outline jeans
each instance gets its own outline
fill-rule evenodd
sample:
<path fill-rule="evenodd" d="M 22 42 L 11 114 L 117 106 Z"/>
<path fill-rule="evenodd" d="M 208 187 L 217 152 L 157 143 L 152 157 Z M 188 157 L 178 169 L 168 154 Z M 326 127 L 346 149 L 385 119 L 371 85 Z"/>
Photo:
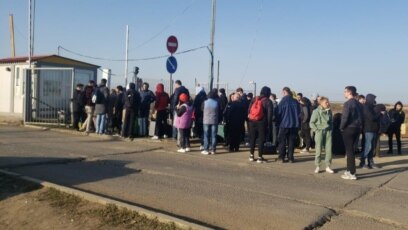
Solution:
<path fill-rule="evenodd" d="M 347 171 L 349 171 L 353 176 L 356 172 L 355 161 L 354 151 L 355 153 L 355 143 L 359 134 L 361 134 L 361 129 L 359 128 L 347 128 L 343 130 L 342 134 L 345 146 L 347 159 Z"/>
<path fill-rule="evenodd" d="M 97 134 L 101 134 L 105 133 L 106 123 L 106 114 L 97 114 L 96 121 L 96 132 Z"/>
<path fill-rule="evenodd" d="M 218 125 L 216 124 L 204 124 L 204 150 L 206 151 L 210 151 L 208 150 L 215 152 L 216 150 L 217 141 L 217 137 Z M 209 142 L 211 139 L 211 147 L 209 146 Z"/>
<path fill-rule="evenodd" d="M 140 117 L 142 118 L 138 118 L 139 135 L 139 136 L 143 137 L 147 136 L 148 132 L 147 134 L 147 125 L 148 121 L 147 117 Z"/>
<path fill-rule="evenodd" d="M 95 108 L 91 106 L 85 106 L 85 111 L 87 115 L 87 117 L 83 125 L 83 129 L 82 127 L 83 130 L 85 126 L 86 132 L 90 132 L 90 127 L 91 129 L 92 124 L 94 124 L 93 116 L 94 112 L 94 110 Z"/>
<path fill-rule="evenodd" d="M 376 148 L 377 142 L 377 138 L 378 134 L 374 132 L 367 132 L 363 135 L 365 135 L 365 144 L 364 151 L 361 153 L 360 158 L 360 167 L 363 167 L 365 164 L 367 159 L 368 166 L 372 166 L 370 165 L 374 164 L 373 157 L 374 154 L 373 154 Z"/>
<path fill-rule="evenodd" d="M 128 109 L 124 111 L 124 118 L 122 130 L 122 136 L 126 138 L 128 138 L 126 137 L 132 138 L 135 136 L 134 133 L 134 125 L 136 114 L 136 112 Z"/>

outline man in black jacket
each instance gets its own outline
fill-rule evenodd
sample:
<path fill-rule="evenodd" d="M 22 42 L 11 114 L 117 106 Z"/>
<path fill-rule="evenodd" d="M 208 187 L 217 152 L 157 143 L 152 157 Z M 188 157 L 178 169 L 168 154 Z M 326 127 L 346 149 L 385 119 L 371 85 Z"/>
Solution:
<path fill-rule="evenodd" d="M 347 100 L 343 105 L 343 109 L 340 126 L 342 133 L 343 138 L 346 149 L 347 163 L 347 171 L 341 176 L 343 179 L 356 180 L 357 178 L 355 175 L 356 171 L 355 162 L 355 158 L 354 154 L 355 150 L 355 142 L 357 137 L 361 132 L 363 121 L 362 112 L 362 108 L 359 103 L 356 99 L 357 91 L 356 87 L 352 86 L 347 86 L 344 90 L 344 95 Z"/>
<path fill-rule="evenodd" d="M 390 109 L 389 115 L 391 120 L 391 124 L 388 130 L 388 139 L 389 149 L 388 154 L 393 154 L 393 146 L 392 139 L 394 134 L 395 134 L 397 142 L 398 154 L 401 155 L 401 126 L 405 121 L 405 114 L 402 110 L 403 106 L 401 102 L 399 101 L 395 104 L 394 109 Z"/>
<path fill-rule="evenodd" d="M 72 103 L 73 121 L 73 128 L 78 131 L 79 131 L 79 123 L 81 120 L 82 124 L 85 120 L 84 107 L 84 99 L 83 84 L 80 84 L 80 83 L 76 85 L 76 88 L 73 94 L 73 98 L 71 99 Z"/>
<path fill-rule="evenodd" d="M 134 133 L 134 126 L 135 118 L 139 110 L 140 102 L 141 98 L 139 93 L 135 89 L 136 87 L 134 83 L 130 83 L 129 88 L 126 92 L 124 96 L 124 103 L 125 113 L 123 126 L 122 133 L 122 137 L 127 138 L 131 138 L 131 139 L 135 136 Z"/>
<path fill-rule="evenodd" d="M 363 132 L 365 137 L 364 150 L 361 154 L 360 159 L 360 168 L 379 168 L 374 164 L 373 155 L 376 148 L 378 135 L 380 126 L 380 121 L 381 113 L 375 110 L 375 106 L 376 102 L 375 103 L 376 96 L 372 94 L 367 94 L 365 103 L 363 106 Z M 365 163 L 367 158 L 367 164 Z"/>

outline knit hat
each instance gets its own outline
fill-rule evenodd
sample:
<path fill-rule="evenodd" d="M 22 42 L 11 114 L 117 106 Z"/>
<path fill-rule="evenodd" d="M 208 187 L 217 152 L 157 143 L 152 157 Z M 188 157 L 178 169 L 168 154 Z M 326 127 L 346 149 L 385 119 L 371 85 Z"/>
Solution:
<path fill-rule="evenodd" d="M 184 103 L 188 101 L 188 95 L 184 93 L 183 93 L 179 96 L 179 100 L 183 103 Z"/>

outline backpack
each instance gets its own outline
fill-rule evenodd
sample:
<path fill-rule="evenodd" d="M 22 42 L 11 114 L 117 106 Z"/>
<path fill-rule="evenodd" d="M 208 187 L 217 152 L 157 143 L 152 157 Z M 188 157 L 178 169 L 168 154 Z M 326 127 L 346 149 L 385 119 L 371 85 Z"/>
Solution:
<path fill-rule="evenodd" d="M 248 116 L 249 120 L 254 121 L 260 121 L 262 120 L 264 116 L 264 112 L 263 105 L 262 106 L 263 99 L 260 99 L 259 96 L 257 96 L 250 109 L 249 114 Z"/>
<path fill-rule="evenodd" d="M 385 111 L 385 114 L 381 115 L 380 120 L 380 133 L 386 133 L 392 122 L 391 123 L 391 119 L 387 111 Z"/>

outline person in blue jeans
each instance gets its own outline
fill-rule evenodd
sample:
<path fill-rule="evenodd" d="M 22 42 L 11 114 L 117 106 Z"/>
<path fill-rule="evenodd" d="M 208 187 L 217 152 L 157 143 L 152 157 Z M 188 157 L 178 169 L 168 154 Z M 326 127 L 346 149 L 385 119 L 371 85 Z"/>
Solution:
<path fill-rule="evenodd" d="M 97 134 L 101 135 L 105 133 L 106 129 L 106 116 L 108 104 L 109 90 L 106 86 L 106 79 L 102 79 L 100 85 L 96 88 L 94 93 L 95 101 L 95 106 L 96 122 L 95 126 L 96 130 L 96 134 Z"/>
<path fill-rule="evenodd" d="M 375 109 L 375 103 L 376 96 L 372 94 L 367 94 L 365 103 L 363 106 L 363 128 L 365 139 L 365 145 L 364 150 L 361 154 L 360 159 L 360 168 L 367 168 L 371 169 L 374 168 L 378 168 L 374 163 L 373 156 L 374 151 L 376 148 L 378 135 L 380 128 L 380 121 L 381 113 Z M 367 158 L 367 164 L 365 163 Z"/>
<path fill-rule="evenodd" d="M 204 149 L 201 153 L 205 155 L 214 154 L 216 153 L 218 125 L 219 124 L 221 111 L 220 110 L 220 104 L 218 98 L 218 90 L 213 88 L 208 95 L 208 100 L 204 101 L 203 108 L 203 114 L 204 136 Z"/>

